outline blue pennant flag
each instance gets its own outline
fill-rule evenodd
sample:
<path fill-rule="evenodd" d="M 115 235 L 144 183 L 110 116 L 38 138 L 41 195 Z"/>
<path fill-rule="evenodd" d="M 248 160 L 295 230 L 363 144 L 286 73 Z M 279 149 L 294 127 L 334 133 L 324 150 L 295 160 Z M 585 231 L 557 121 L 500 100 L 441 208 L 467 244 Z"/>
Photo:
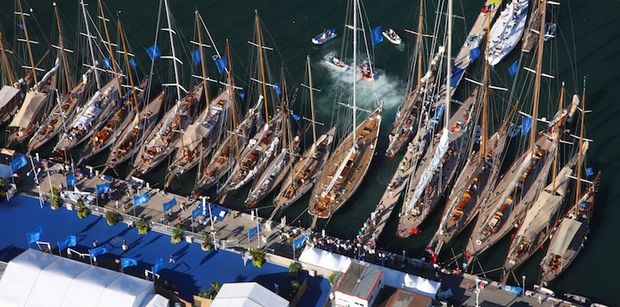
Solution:
<path fill-rule="evenodd" d="M 274 85 L 274 89 L 275 93 L 279 98 L 281 94 L 281 87 L 279 82 L 275 82 Z"/>
<path fill-rule="evenodd" d="M 301 120 L 301 116 L 297 114 L 291 112 L 291 116 L 293 120 L 297 122 L 297 121 Z"/>
<path fill-rule="evenodd" d="M 172 198 L 172 199 L 162 204 L 164 213 L 168 211 L 174 207 L 177 203 L 177 202 L 176 198 Z"/>
<path fill-rule="evenodd" d="M 256 227 L 252 228 L 248 231 L 248 241 L 252 241 L 260 232 L 260 227 L 258 224 Z"/>
<path fill-rule="evenodd" d="M 132 69 L 134 69 L 139 66 L 138 65 L 137 62 L 134 57 L 131 57 L 129 60 L 129 64 Z"/>
<path fill-rule="evenodd" d="M 239 90 L 238 95 L 240 100 L 244 100 L 245 96 L 245 93 L 240 91 Z"/>
<path fill-rule="evenodd" d="M 513 80 L 516 75 L 518 71 L 519 65 L 518 61 L 515 61 L 509 66 L 508 71 L 510 76 Z"/>
<path fill-rule="evenodd" d="M 161 56 L 161 52 L 160 48 L 156 45 L 152 45 L 148 47 L 147 46 L 146 51 L 148 55 L 153 61 L 157 59 Z"/>
<path fill-rule="evenodd" d="M 139 206 L 147 203 L 151 198 L 152 197 L 145 193 L 142 194 L 133 196 L 133 205 L 135 206 Z"/>
<path fill-rule="evenodd" d="M 587 177 L 590 177 L 594 175 L 594 171 L 593 168 L 589 167 L 585 169 L 585 173 Z"/>
<path fill-rule="evenodd" d="M 67 187 L 74 187 L 76 184 L 76 176 L 71 174 L 69 175 L 67 175 L 66 178 Z"/>
<path fill-rule="evenodd" d="M 525 116 L 522 118 L 521 127 L 521 136 L 524 136 L 528 134 L 532 126 L 532 118 L 527 116 Z"/>
<path fill-rule="evenodd" d="M 123 269 L 130 266 L 137 266 L 138 264 L 137 259 L 133 258 L 121 258 L 120 260 L 121 268 L 123 268 Z"/>
<path fill-rule="evenodd" d="M 201 64 L 202 60 L 201 59 L 201 53 L 200 49 L 197 48 L 192 51 L 192 60 L 194 65 L 198 65 Z"/>
<path fill-rule="evenodd" d="M 106 69 L 110 69 L 112 66 L 111 67 L 111 62 L 109 58 L 108 57 L 104 57 L 102 61 L 103 63 L 104 68 Z"/>
<path fill-rule="evenodd" d="M 191 215 L 192 217 L 192 219 L 194 219 L 203 214 L 203 210 L 202 206 L 198 206 L 197 208 L 193 210 Z"/>
<path fill-rule="evenodd" d="M 453 66 L 451 74 L 450 84 L 452 88 L 455 88 L 458 84 L 462 77 L 465 71 L 464 69 L 456 66 Z"/>
<path fill-rule="evenodd" d="M 29 244 L 34 243 L 40 240 L 40 237 L 42 233 L 42 226 L 38 226 L 32 231 L 27 233 L 28 242 Z"/>
<path fill-rule="evenodd" d="M 24 25 L 20 23 L 17 23 L 17 28 L 22 31 L 24 30 Z"/>
<path fill-rule="evenodd" d="M 372 41 L 372 45 L 375 46 L 382 42 L 383 40 L 382 30 L 381 26 L 377 26 L 372 29 L 371 34 Z"/>
<path fill-rule="evenodd" d="M 108 252 L 107 248 L 103 247 L 99 247 L 95 248 L 89 249 L 89 253 L 92 258 L 96 257 L 103 254 L 108 253 Z"/>
<path fill-rule="evenodd" d="M 68 247 L 73 247 L 77 245 L 77 237 L 74 235 L 70 235 L 65 238 L 65 240 L 61 241 L 57 241 L 58 249 L 61 251 L 67 248 Z"/>
<path fill-rule="evenodd" d="M 301 237 L 295 240 L 294 240 L 293 244 L 293 248 L 296 250 L 302 248 L 307 239 L 307 237 L 306 235 L 302 235 Z"/>
<path fill-rule="evenodd" d="M 227 67 L 227 62 L 224 58 L 217 56 L 214 60 L 219 73 L 221 74 L 226 71 Z"/>
<path fill-rule="evenodd" d="M 28 162 L 24 154 L 18 154 L 11 162 L 11 169 L 13 173 L 17 172 L 20 169 L 24 167 L 28 164 Z"/>
<path fill-rule="evenodd" d="M 160 259 L 157 259 L 153 266 L 151 270 L 153 275 L 156 275 L 164 266 L 164 262 L 162 258 L 158 258 Z"/>
<path fill-rule="evenodd" d="M 475 48 L 470 50 L 469 56 L 470 58 L 470 62 L 475 62 L 479 57 L 481 52 L 479 46 L 478 46 Z"/>
<path fill-rule="evenodd" d="M 110 191 L 110 184 L 108 183 L 104 183 L 102 184 L 97 184 L 96 187 L 96 194 L 99 195 L 107 193 Z"/>

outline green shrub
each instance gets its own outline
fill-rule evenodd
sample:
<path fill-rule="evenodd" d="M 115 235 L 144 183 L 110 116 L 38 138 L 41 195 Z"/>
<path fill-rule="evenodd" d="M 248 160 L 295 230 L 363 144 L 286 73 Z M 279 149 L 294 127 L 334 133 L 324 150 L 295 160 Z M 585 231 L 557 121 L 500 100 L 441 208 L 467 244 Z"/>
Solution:
<path fill-rule="evenodd" d="M 336 273 L 333 273 L 328 276 L 328 281 L 331 282 L 329 283 L 333 285 L 335 281 L 336 277 Z"/>
<path fill-rule="evenodd" d="M 220 284 L 216 282 L 211 282 L 211 289 L 209 290 L 207 298 L 212 299 L 214 299 L 217 295 L 221 288 L 221 284 Z"/>
<path fill-rule="evenodd" d="M 252 257 L 252 262 L 255 267 L 260 268 L 261 268 L 265 261 L 265 252 L 262 250 L 258 248 L 256 248 L 250 250 L 250 254 Z"/>
<path fill-rule="evenodd" d="M 301 267 L 300 263 L 296 262 L 294 262 L 289 265 L 289 275 L 292 277 L 297 277 L 299 274 L 300 269 L 301 271 Z"/>
<path fill-rule="evenodd" d="M 300 286 L 300 285 L 299 281 L 294 279 L 290 281 L 290 287 L 288 295 L 289 300 L 293 300 Z"/>
<path fill-rule="evenodd" d="M 138 235 L 139 234 L 143 235 L 148 233 L 149 229 L 149 227 L 147 221 L 143 218 L 139 218 L 141 219 L 136 220 L 135 225 L 138 231 Z"/>
<path fill-rule="evenodd" d="M 7 184 L 5 179 L 1 178 L 0 179 L 0 202 L 6 200 L 6 197 L 8 190 Z"/>
<path fill-rule="evenodd" d="M 105 215 L 106 220 L 108 224 L 109 225 L 111 226 L 117 224 L 121 219 L 121 217 L 119 213 L 115 211 L 107 211 Z"/>
<path fill-rule="evenodd" d="M 81 197 L 77 201 L 77 214 L 80 219 L 82 219 L 89 215 L 91 213 L 90 209 L 86 207 Z"/>
<path fill-rule="evenodd" d="M 51 193 L 52 194 L 51 199 L 50 205 L 53 210 L 58 209 L 62 204 L 62 200 L 60 196 L 60 190 L 57 188 L 53 187 Z"/>
<path fill-rule="evenodd" d="M 207 298 L 209 297 L 209 293 L 208 291 L 204 289 L 200 289 L 199 293 L 198 294 L 199 297 Z"/>
<path fill-rule="evenodd" d="M 181 242 L 183 233 L 183 231 L 181 227 L 177 225 L 175 228 L 176 229 L 173 229 L 171 237 L 171 243 L 174 244 Z"/>

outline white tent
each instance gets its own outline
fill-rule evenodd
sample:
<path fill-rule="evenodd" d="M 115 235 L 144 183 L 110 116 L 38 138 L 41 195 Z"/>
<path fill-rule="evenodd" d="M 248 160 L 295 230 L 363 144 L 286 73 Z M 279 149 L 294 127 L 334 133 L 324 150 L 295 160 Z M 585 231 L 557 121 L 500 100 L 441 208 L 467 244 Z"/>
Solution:
<path fill-rule="evenodd" d="M 332 271 L 346 272 L 351 263 L 351 259 L 345 256 L 333 253 L 316 248 L 307 246 L 299 257 L 299 261 L 310 264 L 320 267 L 325 268 Z"/>
<path fill-rule="evenodd" d="M 242 283 L 228 283 L 223 285 L 211 305 L 213 307 L 268 307 L 286 307 L 290 306 L 288 301 L 258 284 L 253 282 L 244 282 Z"/>
<path fill-rule="evenodd" d="M 64 307 L 83 306 L 126 306 L 130 307 L 143 306 L 162 306 L 162 297 L 155 295 L 153 284 L 148 281 L 131 276 L 97 267 L 32 249 L 29 249 L 10 261 L 0 281 L 0 306 L 43 306 L 47 307 L 60 306 Z"/>

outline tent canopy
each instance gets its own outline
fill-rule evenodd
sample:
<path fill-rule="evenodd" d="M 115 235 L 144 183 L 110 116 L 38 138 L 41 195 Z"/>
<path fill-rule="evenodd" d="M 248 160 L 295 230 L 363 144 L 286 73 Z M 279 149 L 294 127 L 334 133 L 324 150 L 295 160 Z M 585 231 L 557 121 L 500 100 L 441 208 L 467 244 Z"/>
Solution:
<path fill-rule="evenodd" d="M 351 263 L 351 259 L 347 257 L 319 249 L 313 247 L 307 246 L 299 257 L 299 261 L 325 268 L 332 271 L 346 272 Z"/>
<path fill-rule="evenodd" d="M 145 280 L 113 271 L 108 270 L 32 249 L 28 249 L 10 262 L 0 280 L 0 306 L 61 306 L 65 307 L 80 306 L 126 306 L 130 307 L 145 306 L 155 299 L 161 301 L 160 297 L 155 296 L 153 284 Z"/>
<path fill-rule="evenodd" d="M 289 302 L 283 298 L 265 288 L 257 283 L 251 282 L 244 282 L 240 283 L 228 283 L 223 285 L 211 305 L 213 307 L 227 307 L 236 306 L 251 307 L 255 306 L 284 307 L 289 307 Z"/>

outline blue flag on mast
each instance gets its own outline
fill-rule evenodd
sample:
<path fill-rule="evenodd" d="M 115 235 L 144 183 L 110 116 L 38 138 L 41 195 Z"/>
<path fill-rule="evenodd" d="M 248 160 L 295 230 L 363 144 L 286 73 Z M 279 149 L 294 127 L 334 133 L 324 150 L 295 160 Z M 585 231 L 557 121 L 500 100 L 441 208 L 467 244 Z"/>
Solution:
<path fill-rule="evenodd" d="M 160 48 L 156 45 L 152 45 L 148 47 L 147 46 L 146 51 L 148 55 L 153 61 L 157 59 L 161 56 L 161 52 Z"/>
<path fill-rule="evenodd" d="M 518 61 L 516 60 L 509 66 L 508 71 L 512 79 L 515 77 L 518 71 L 519 65 Z"/>
<path fill-rule="evenodd" d="M 382 30 L 381 26 L 377 26 L 372 29 L 371 34 L 372 41 L 372 45 L 375 46 L 382 42 L 383 40 Z"/>
<path fill-rule="evenodd" d="M 260 231 L 260 227 L 258 224 L 256 227 L 252 228 L 248 231 L 248 241 L 252 241 L 259 233 Z"/>
<path fill-rule="evenodd" d="M 121 268 L 123 268 L 123 269 L 130 266 L 137 266 L 137 259 L 133 258 L 121 258 L 120 263 L 121 261 Z"/>
<path fill-rule="evenodd" d="M 293 248 L 296 250 L 302 248 L 307 239 L 307 237 L 306 235 L 302 235 L 301 237 L 295 240 L 294 240 L 293 244 Z"/>
<path fill-rule="evenodd" d="M 177 202 L 176 198 L 173 197 L 172 199 L 162 204 L 164 213 L 168 211 L 173 208 L 176 204 Z"/>
<path fill-rule="evenodd" d="M 97 184 L 96 187 L 96 194 L 99 195 L 107 193 L 110 191 L 110 184 L 108 183 L 104 183 L 102 184 Z"/>
<path fill-rule="evenodd" d="M 214 59 L 215 63 L 219 73 L 221 74 L 226 71 L 227 67 L 227 60 L 219 56 L 216 56 Z"/>
<path fill-rule="evenodd" d="M 155 275 L 163 268 L 164 264 L 163 258 L 158 258 L 152 267 L 152 269 L 151 270 L 153 275 Z"/>
<path fill-rule="evenodd" d="M 28 242 L 29 244 L 34 243 L 40 240 L 40 237 L 42 233 L 42 226 L 38 226 L 32 231 L 27 233 Z"/>
<path fill-rule="evenodd" d="M 201 64 L 202 60 L 201 57 L 201 53 L 200 49 L 197 48 L 192 51 L 192 60 L 195 66 Z"/>
<path fill-rule="evenodd" d="M 28 164 L 28 162 L 26 158 L 23 154 L 19 154 L 15 157 L 14 157 L 10 164 L 11 164 L 11 169 L 13 173 L 17 172 L 20 169 L 24 167 Z"/>
<path fill-rule="evenodd" d="M 532 126 L 532 118 L 528 116 L 524 116 L 521 123 L 521 136 L 523 136 L 527 135 L 530 130 Z"/>

